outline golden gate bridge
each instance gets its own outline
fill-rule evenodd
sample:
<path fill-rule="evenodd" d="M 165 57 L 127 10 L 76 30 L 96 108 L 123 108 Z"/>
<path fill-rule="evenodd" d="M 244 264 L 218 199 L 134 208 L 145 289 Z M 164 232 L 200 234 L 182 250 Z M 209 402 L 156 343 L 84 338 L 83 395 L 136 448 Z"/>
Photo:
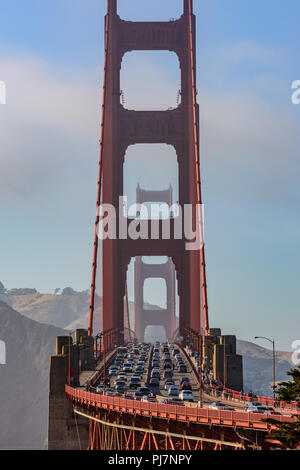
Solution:
<path fill-rule="evenodd" d="M 199 106 L 197 102 L 195 19 L 192 0 L 183 0 L 183 15 L 178 19 L 165 22 L 126 22 L 117 15 L 117 0 L 109 0 L 105 20 L 105 54 L 99 168 L 89 321 L 87 330 L 77 328 L 74 339 L 72 335 L 57 337 L 56 355 L 51 357 L 49 405 L 49 449 L 134 450 L 268 449 L 279 445 L 268 437 L 275 425 L 266 423 L 263 415 L 246 412 L 245 405 L 254 398 L 243 393 L 242 358 L 236 352 L 236 338 L 232 335 L 222 335 L 220 330 L 209 325 L 200 169 L 199 136 Z M 169 217 L 170 236 L 167 240 L 163 235 L 163 220 L 159 219 L 157 237 L 148 239 L 121 237 L 100 237 L 103 230 L 101 209 L 104 204 L 119 208 L 120 197 L 123 193 L 123 174 L 124 156 L 129 145 L 144 144 L 171 144 L 177 153 L 180 208 L 190 204 L 194 211 L 191 223 L 198 231 L 200 241 L 199 249 L 186 250 L 186 236 L 177 237 L 175 228 L 183 222 L 176 213 Z M 120 84 L 121 61 L 125 53 L 136 50 L 165 50 L 177 53 L 181 72 L 180 102 L 176 108 L 163 111 L 137 111 L 125 109 Z M 161 382 L 142 400 L 138 393 L 116 393 L 111 390 L 112 364 L 123 364 L 124 347 L 129 356 L 140 355 L 142 359 L 141 389 L 146 390 L 153 377 L 153 364 L 157 361 L 166 382 L 169 375 L 174 384 L 181 385 L 184 377 L 194 393 L 194 402 L 170 400 Z M 168 305 L 164 311 L 144 311 L 141 292 L 146 277 L 163 277 L 168 281 Z M 279 402 L 267 397 L 257 397 L 256 400 L 266 407 L 273 407 L 272 417 L 280 421 L 289 421 L 296 405 Z M 130 317 L 127 283 L 127 270 L 131 259 L 135 259 L 135 286 L 137 291 L 134 326 Z M 172 204 L 172 190 L 153 191 L 137 188 L 137 203 L 160 201 Z M 164 325 L 168 339 L 164 344 L 146 345 L 143 339 L 146 325 Z M 102 324 L 100 332 L 94 325 L 97 273 L 102 272 Z M 167 257 L 167 263 L 147 266 L 142 261 L 144 256 Z M 177 322 L 175 312 L 175 277 L 179 302 L 179 317 Z M 117 221 L 117 233 L 122 222 L 128 229 L 130 221 L 122 212 L 122 220 Z M 215 409 L 212 404 L 221 398 L 224 406 Z M 145 220 L 150 232 L 151 220 Z M 99 248 L 103 254 L 99 263 Z M 134 383 L 130 372 L 128 378 Z M 120 374 L 126 383 L 125 374 Z"/>

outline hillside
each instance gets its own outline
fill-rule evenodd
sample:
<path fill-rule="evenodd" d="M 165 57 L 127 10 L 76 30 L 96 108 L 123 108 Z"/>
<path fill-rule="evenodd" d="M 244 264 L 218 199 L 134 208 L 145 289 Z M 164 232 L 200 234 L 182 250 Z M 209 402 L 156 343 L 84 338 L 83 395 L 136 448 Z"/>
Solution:
<path fill-rule="evenodd" d="M 244 388 L 246 392 L 251 391 L 259 395 L 268 396 L 272 396 L 272 391 L 270 387 L 273 383 L 273 362 L 272 351 L 250 342 L 249 341 L 237 341 L 237 352 L 243 355 L 244 381 Z M 291 352 L 276 351 L 276 383 L 287 379 L 286 372 L 292 368 L 291 356 Z"/>
<path fill-rule="evenodd" d="M 77 292 L 74 294 L 61 294 L 57 295 L 51 294 L 32 293 L 20 295 L 6 294 L 7 293 L 0 295 L 0 299 L 25 316 L 41 323 L 51 324 L 61 328 L 65 328 L 77 321 L 81 321 L 85 314 L 88 315 L 89 305 L 89 294 L 86 292 Z"/>
<path fill-rule="evenodd" d="M 17 294 L 11 293 L 18 289 L 13 289 L 8 293 L 0 293 L 0 300 L 11 306 L 12 308 L 28 318 L 42 323 L 51 324 L 58 327 L 73 331 L 77 328 L 87 328 L 88 323 L 90 299 L 89 291 L 67 293 L 55 294 L 43 294 L 36 291 L 29 293 Z M 96 295 L 95 304 L 95 311 L 94 315 L 95 323 L 94 330 L 99 331 L 102 324 L 102 313 L 101 298 Z M 134 303 L 129 300 L 130 320 L 132 326 L 134 323 Z M 153 309 L 160 308 L 146 303 L 146 308 Z M 18 291 L 26 292 L 25 288 Z"/>
<path fill-rule="evenodd" d="M 0 449 L 42 449 L 46 447 L 48 403 L 48 391 L 49 359 L 51 354 L 55 353 L 55 346 L 56 336 L 65 333 L 61 329 L 34 321 L 23 316 L 4 303 L 0 300 L 0 339 L 6 343 L 6 365 L 0 365 L 1 374 L 0 391 Z"/>

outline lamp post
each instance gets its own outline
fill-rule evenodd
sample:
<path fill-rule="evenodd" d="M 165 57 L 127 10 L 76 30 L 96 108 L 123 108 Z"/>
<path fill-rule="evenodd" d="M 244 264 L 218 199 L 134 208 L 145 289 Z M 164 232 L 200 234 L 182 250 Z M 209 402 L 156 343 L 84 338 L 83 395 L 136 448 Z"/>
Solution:
<path fill-rule="evenodd" d="M 200 362 L 199 383 L 199 391 L 200 405 L 201 409 L 203 406 L 203 392 L 202 373 L 202 353 L 203 349 L 202 340 L 202 336 L 200 333 L 198 336 L 198 358 Z M 199 350 L 199 345 L 200 347 L 200 351 Z M 200 357 L 199 355 L 199 351 L 200 353 Z"/>
<path fill-rule="evenodd" d="M 268 341 L 272 344 L 273 360 L 273 397 L 274 401 L 276 399 L 275 392 L 275 380 L 276 382 L 275 375 L 275 343 L 274 339 L 272 339 L 265 337 L 255 336 L 254 339 L 264 339 Z"/>

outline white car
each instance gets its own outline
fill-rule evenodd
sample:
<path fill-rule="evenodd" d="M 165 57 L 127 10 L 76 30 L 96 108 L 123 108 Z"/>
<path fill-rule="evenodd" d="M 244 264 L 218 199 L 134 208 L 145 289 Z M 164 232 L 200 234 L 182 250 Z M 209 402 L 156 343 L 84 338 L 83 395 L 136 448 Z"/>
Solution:
<path fill-rule="evenodd" d="M 246 408 L 246 412 L 249 413 L 261 413 L 268 414 L 268 408 L 262 405 L 258 405 L 256 406 L 251 406 Z"/>
<path fill-rule="evenodd" d="M 143 402 L 147 402 L 156 403 L 157 401 L 157 399 L 153 397 L 150 397 L 145 395 L 145 396 L 142 397 L 141 401 Z"/>
<path fill-rule="evenodd" d="M 168 395 L 173 396 L 178 396 L 179 392 L 177 387 L 173 385 L 171 385 L 168 390 Z"/>
<path fill-rule="evenodd" d="M 227 408 L 227 405 L 224 403 L 220 401 L 215 401 L 217 402 L 214 402 L 210 405 L 209 406 L 210 409 L 219 410 L 224 410 L 222 409 Z"/>
<path fill-rule="evenodd" d="M 182 390 L 179 394 L 179 398 L 184 401 L 188 401 L 193 402 L 194 400 L 193 394 L 192 391 L 188 390 Z"/>
<path fill-rule="evenodd" d="M 248 402 L 246 405 L 246 407 L 252 407 L 250 408 L 258 406 L 262 406 L 262 403 L 257 401 L 251 401 L 253 402 Z"/>

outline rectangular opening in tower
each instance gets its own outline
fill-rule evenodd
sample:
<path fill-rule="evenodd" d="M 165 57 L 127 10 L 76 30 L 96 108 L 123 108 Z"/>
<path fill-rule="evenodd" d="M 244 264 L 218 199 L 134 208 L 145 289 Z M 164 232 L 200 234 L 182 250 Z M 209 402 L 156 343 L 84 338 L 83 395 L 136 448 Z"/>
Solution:
<path fill-rule="evenodd" d="M 164 51 L 132 51 L 125 54 L 122 61 L 121 76 L 121 93 L 120 100 L 124 108 L 132 110 L 164 110 L 176 108 L 180 103 L 180 98 L 181 80 L 178 56 L 174 52 Z"/>
<path fill-rule="evenodd" d="M 159 0 L 144 1 L 142 0 L 118 0 L 118 8 L 117 8 L 119 16 L 123 19 L 134 21 L 167 21 L 179 18 L 183 12 L 183 0 L 173 0 L 170 2 L 166 2 Z"/>

